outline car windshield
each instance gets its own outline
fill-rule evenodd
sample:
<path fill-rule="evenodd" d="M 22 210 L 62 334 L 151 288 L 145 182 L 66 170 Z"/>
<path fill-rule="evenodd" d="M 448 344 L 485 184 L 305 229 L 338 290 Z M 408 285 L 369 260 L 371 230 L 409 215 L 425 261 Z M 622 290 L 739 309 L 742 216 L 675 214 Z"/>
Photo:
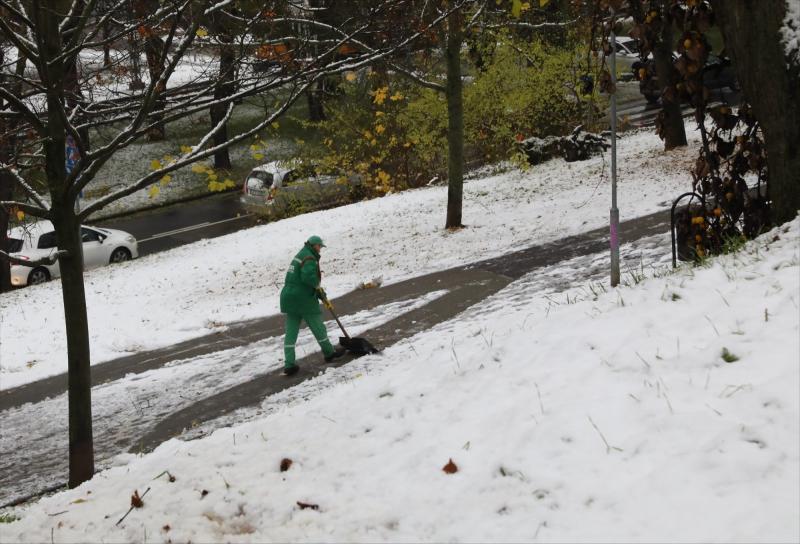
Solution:
<path fill-rule="evenodd" d="M 617 41 L 618 45 L 622 46 L 623 48 L 628 50 L 627 52 L 634 53 L 632 54 L 638 53 L 638 50 L 636 41 L 632 39 L 626 39 Z"/>
<path fill-rule="evenodd" d="M 9 253 L 16 253 L 21 251 L 23 244 L 23 240 L 14 238 L 8 238 L 9 243 L 8 250 Z"/>

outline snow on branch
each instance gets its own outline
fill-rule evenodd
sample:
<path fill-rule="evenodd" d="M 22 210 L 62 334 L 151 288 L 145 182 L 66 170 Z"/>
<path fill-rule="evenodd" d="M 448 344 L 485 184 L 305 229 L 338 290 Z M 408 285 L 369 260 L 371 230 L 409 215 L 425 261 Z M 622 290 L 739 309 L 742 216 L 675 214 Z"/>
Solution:
<path fill-rule="evenodd" d="M 8 172 L 26 193 L 39 207 L 45 210 L 49 210 L 49 205 L 44 201 L 43 197 L 36 192 L 19 173 L 17 169 L 11 165 L 0 163 L 0 171 L 4 171 Z"/>

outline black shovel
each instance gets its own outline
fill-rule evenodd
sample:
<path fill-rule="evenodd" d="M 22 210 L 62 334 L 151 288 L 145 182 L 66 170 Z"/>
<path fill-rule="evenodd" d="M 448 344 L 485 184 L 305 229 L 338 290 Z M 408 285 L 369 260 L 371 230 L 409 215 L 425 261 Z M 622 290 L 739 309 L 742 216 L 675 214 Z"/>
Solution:
<path fill-rule="evenodd" d="M 323 303 L 328 309 L 336 321 L 345 337 L 339 337 L 339 342 L 342 347 L 357 357 L 370 354 L 379 353 L 379 350 L 372 345 L 369 341 L 363 338 L 353 338 L 349 336 L 333 309 L 333 307 L 327 299 L 323 299 Z"/>

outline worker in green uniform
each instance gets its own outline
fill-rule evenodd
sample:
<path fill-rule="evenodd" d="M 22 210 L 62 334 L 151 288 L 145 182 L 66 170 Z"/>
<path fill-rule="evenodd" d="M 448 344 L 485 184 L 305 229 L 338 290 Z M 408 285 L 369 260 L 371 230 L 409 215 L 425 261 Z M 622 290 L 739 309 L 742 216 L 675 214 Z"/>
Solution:
<path fill-rule="evenodd" d="M 321 274 L 319 266 L 321 248 L 326 246 L 318 235 L 310 237 L 292 261 L 287 272 L 284 286 L 280 295 L 280 311 L 286 315 L 284 351 L 285 357 L 284 375 L 291 376 L 299 370 L 295 355 L 295 345 L 302 320 L 306 322 L 323 351 L 325 361 L 329 362 L 345 353 L 345 348 L 334 348 L 329 339 L 322 317 L 319 300 L 323 301 L 326 306 L 330 304 L 321 285 Z"/>

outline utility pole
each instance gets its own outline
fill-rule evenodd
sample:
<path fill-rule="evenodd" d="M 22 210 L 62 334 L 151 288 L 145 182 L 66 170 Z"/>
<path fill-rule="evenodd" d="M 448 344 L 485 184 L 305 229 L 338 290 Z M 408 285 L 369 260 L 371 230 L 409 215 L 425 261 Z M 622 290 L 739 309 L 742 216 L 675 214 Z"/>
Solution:
<path fill-rule="evenodd" d="M 620 282 L 618 229 L 619 225 L 619 212 L 617 206 L 617 181 L 616 148 L 617 137 L 616 132 L 617 126 L 616 97 L 616 39 L 614 31 L 614 14 L 612 9 L 611 30 L 610 34 L 611 50 L 611 65 L 610 69 L 611 75 L 611 153 L 612 201 L 610 213 L 610 234 L 611 268 L 610 278 L 612 287 L 617 286 Z"/>

